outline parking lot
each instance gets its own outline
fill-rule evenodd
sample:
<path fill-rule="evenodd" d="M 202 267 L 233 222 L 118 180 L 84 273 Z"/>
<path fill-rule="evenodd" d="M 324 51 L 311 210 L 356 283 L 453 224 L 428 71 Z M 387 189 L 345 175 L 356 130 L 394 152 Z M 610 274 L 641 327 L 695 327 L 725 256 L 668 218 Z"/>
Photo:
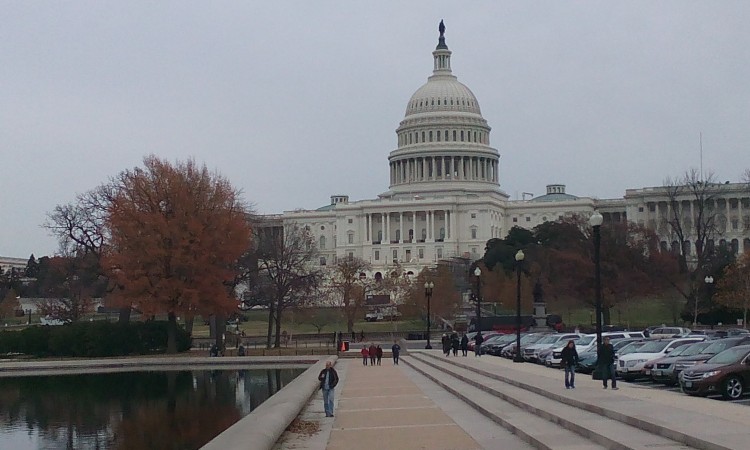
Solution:
<path fill-rule="evenodd" d="M 675 386 L 671 387 L 645 379 L 641 380 L 637 380 L 630 382 L 626 382 L 618 379 L 618 383 L 622 382 L 645 389 L 654 389 L 664 391 L 673 392 L 680 395 L 683 395 L 679 386 Z M 725 400 L 728 402 L 750 406 L 750 392 L 744 394 L 743 398 L 739 400 Z M 720 395 L 709 395 L 708 398 L 724 401 Z"/>

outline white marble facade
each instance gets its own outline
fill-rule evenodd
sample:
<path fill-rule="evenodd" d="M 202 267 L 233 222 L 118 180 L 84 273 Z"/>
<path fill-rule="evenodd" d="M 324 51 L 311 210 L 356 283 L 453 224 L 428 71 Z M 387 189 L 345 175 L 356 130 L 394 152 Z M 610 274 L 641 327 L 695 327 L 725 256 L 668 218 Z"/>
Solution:
<path fill-rule="evenodd" d="M 433 54 L 434 62 L 433 73 L 408 101 L 405 116 L 397 129 L 397 147 L 389 154 L 390 180 L 389 190 L 370 200 L 350 201 L 347 195 L 333 195 L 329 205 L 313 210 L 285 211 L 280 217 L 285 226 L 305 226 L 316 238 L 321 255 L 319 263 L 328 266 L 335 264 L 337 259 L 352 256 L 364 259 L 372 264 L 372 274 L 387 273 L 396 261 L 408 272 L 418 273 L 423 267 L 435 265 L 438 260 L 457 256 L 477 259 L 483 254 L 485 243 L 492 238 L 503 238 L 513 226 L 529 228 L 573 214 L 590 215 L 596 208 L 605 216 L 605 222 L 634 221 L 657 229 L 663 236 L 663 245 L 674 245 L 661 219 L 667 210 L 667 197 L 663 188 L 628 189 L 623 198 L 605 200 L 569 195 L 562 184 L 547 185 L 547 195 L 521 200 L 512 200 L 499 188 L 499 152 L 490 146 L 490 127 L 482 116 L 479 104 L 474 94 L 453 75 L 450 64 L 451 53 L 442 35 Z M 721 197 L 715 207 L 720 208 L 723 226 L 718 237 L 739 252 L 750 250 L 750 194 L 745 184 L 720 185 Z"/>

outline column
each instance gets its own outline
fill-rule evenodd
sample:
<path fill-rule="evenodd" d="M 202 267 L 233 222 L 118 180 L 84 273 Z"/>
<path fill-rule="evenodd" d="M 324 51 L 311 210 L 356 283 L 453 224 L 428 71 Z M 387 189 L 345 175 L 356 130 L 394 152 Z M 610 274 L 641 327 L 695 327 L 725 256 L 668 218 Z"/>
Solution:
<path fill-rule="evenodd" d="M 450 228 L 449 221 L 450 213 L 449 209 L 444 211 L 445 217 L 445 240 L 447 241 L 450 237 Z"/>
<path fill-rule="evenodd" d="M 384 214 L 385 218 L 385 225 L 386 229 L 385 234 L 386 238 L 386 242 L 390 243 L 391 239 L 390 234 L 390 213 L 386 213 Z"/>
<path fill-rule="evenodd" d="M 459 179 L 462 181 L 466 180 L 465 179 L 464 160 L 464 158 L 462 157 L 458 157 L 459 163 Z"/>
<path fill-rule="evenodd" d="M 456 240 L 457 240 L 457 236 L 455 233 L 456 226 L 457 214 L 451 211 L 450 214 L 450 220 L 451 218 L 450 227 L 450 233 L 451 239 Z"/>
<path fill-rule="evenodd" d="M 427 175 L 427 167 L 426 158 L 423 157 L 422 160 L 422 174 L 420 181 L 426 181 Z"/>
<path fill-rule="evenodd" d="M 400 235 L 399 243 L 403 243 L 404 241 L 403 219 L 403 212 L 399 212 L 399 237 Z"/>
<path fill-rule="evenodd" d="M 385 242 L 386 242 L 386 238 L 385 219 L 385 214 L 381 213 L 381 228 L 380 232 L 381 236 L 381 244 Z"/>
<path fill-rule="evenodd" d="M 416 210 L 412 212 L 413 218 L 413 224 L 412 229 L 413 231 L 412 240 L 413 244 L 418 239 L 417 228 L 417 219 Z"/>
<path fill-rule="evenodd" d="M 365 229 L 365 237 L 369 245 L 370 243 L 371 245 L 372 239 L 370 237 L 371 233 L 370 224 L 370 214 L 365 214 L 366 218 Z"/>
<path fill-rule="evenodd" d="M 431 229 L 431 225 L 430 227 L 432 217 L 431 215 L 432 211 L 428 209 L 425 213 L 426 225 L 426 231 L 425 242 L 429 242 L 431 239 L 431 235 L 430 231 Z"/>

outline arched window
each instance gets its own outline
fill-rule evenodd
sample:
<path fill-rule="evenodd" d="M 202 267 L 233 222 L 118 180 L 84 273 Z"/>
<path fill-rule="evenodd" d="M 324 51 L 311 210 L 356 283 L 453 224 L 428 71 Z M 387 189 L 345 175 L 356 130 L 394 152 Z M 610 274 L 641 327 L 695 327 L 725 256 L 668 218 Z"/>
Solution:
<path fill-rule="evenodd" d="M 439 236 L 440 240 L 444 240 L 445 238 L 445 228 L 443 227 L 441 227 L 439 231 Z"/>
<path fill-rule="evenodd" d="M 378 242 L 382 242 L 383 232 L 384 231 L 380 230 L 378 232 Z"/>
<path fill-rule="evenodd" d="M 319 241 L 319 249 L 323 250 L 324 249 L 326 248 L 326 237 L 324 236 L 320 236 Z"/>
<path fill-rule="evenodd" d="M 463 143 L 464 139 L 464 132 L 462 129 L 460 132 L 460 139 Z"/>
<path fill-rule="evenodd" d="M 413 229 L 409 229 L 408 232 L 408 238 L 410 242 L 414 239 L 414 231 Z"/>
<path fill-rule="evenodd" d="M 421 238 L 422 240 L 426 240 L 427 232 L 426 233 L 426 228 L 423 228 L 421 231 Z"/>
<path fill-rule="evenodd" d="M 421 138 L 423 143 L 426 142 L 425 135 L 426 135 L 425 131 L 421 131 L 423 132 L 420 134 L 422 134 Z"/>
<path fill-rule="evenodd" d="M 395 237 L 397 241 L 400 241 L 400 229 L 396 229 L 395 232 Z"/>
<path fill-rule="evenodd" d="M 455 130 L 453 130 L 453 141 L 456 141 L 457 139 L 457 131 Z"/>
<path fill-rule="evenodd" d="M 429 131 L 429 142 L 433 142 L 433 131 Z"/>
<path fill-rule="evenodd" d="M 449 132 L 450 131 L 446 130 L 444 132 L 444 140 L 447 141 L 449 140 Z"/>

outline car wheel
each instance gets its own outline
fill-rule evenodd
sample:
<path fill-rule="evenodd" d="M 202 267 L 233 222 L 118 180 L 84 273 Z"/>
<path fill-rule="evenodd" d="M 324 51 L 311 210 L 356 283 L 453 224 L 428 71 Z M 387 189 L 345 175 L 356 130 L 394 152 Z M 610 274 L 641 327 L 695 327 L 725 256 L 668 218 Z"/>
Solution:
<path fill-rule="evenodd" d="M 735 400 L 741 397 L 743 393 L 743 389 L 742 380 L 736 376 L 732 376 L 727 379 L 723 382 L 722 395 L 725 399 Z"/>

